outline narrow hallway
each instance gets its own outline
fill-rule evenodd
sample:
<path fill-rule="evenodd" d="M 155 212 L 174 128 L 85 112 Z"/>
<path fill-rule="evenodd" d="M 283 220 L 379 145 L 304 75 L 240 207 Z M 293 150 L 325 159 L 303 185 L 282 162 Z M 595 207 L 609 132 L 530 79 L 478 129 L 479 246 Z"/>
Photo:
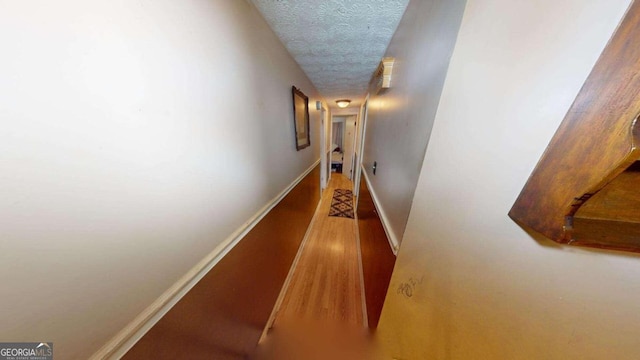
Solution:
<path fill-rule="evenodd" d="M 283 359 L 294 359 L 357 358 L 367 358 L 362 354 L 370 349 L 368 332 L 365 319 L 362 293 L 363 289 L 356 218 L 329 216 L 333 196 L 336 189 L 352 190 L 353 186 L 350 180 L 342 174 L 334 173 L 322 196 L 321 202 L 310 226 L 308 237 L 303 245 L 297 264 L 294 264 L 293 274 L 287 287 L 280 307 L 275 317 L 273 326 L 258 347 L 254 360 Z"/>
<path fill-rule="evenodd" d="M 333 194 L 336 189 L 352 190 L 353 186 L 350 180 L 342 174 L 334 173 L 323 194 L 321 202 L 312 222 L 298 262 L 295 266 L 294 272 L 276 318 L 276 323 L 283 319 L 311 319 L 336 321 L 352 324 L 363 325 L 362 289 L 359 256 L 359 248 L 356 235 L 357 225 L 354 218 L 329 216 Z"/>

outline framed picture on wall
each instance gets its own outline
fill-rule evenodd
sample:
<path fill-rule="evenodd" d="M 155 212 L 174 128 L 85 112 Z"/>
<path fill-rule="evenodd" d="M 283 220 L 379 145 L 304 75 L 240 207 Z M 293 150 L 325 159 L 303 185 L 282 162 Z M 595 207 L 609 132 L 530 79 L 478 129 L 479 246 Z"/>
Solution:
<path fill-rule="evenodd" d="M 308 97 L 301 91 L 294 86 L 292 86 L 293 107 L 295 135 L 296 139 L 296 148 L 298 151 L 307 147 L 310 146 L 309 120 Z"/>

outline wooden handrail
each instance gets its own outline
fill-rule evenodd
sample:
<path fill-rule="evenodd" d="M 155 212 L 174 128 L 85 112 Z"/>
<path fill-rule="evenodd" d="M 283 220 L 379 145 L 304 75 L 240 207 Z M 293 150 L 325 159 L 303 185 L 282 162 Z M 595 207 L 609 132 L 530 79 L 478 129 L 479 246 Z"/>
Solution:
<path fill-rule="evenodd" d="M 640 158 L 637 145 L 640 131 L 636 125 L 640 107 L 640 1 L 633 1 L 618 28 L 607 45 L 509 213 L 510 217 L 520 225 L 538 232 L 559 243 L 640 252 L 640 237 L 635 240 L 616 241 L 612 238 L 605 240 L 601 236 L 606 227 L 595 232 L 582 228 L 577 231 L 574 218 L 584 204 L 594 201 L 595 195 L 605 188 Z M 639 185 L 627 191 L 640 191 Z"/>

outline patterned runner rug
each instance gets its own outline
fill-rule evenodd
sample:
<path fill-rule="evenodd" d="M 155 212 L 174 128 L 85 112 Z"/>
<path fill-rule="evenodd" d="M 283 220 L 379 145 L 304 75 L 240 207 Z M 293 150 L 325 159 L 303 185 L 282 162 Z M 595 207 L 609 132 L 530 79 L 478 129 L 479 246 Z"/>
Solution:
<path fill-rule="evenodd" d="M 353 195 L 351 190 L 343 189 L 336 189 L 333 194 L 332 201 L 329 213 L 329 216 L 344 217 L 353 219 L 354 217 L 353 200 L 352 202 Z"/>

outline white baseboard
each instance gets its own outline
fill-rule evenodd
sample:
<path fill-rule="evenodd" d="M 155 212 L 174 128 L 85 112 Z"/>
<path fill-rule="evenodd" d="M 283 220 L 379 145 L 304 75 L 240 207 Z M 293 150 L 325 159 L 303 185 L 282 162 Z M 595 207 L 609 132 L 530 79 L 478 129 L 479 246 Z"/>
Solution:
<path fill-rule="evenodd" d="M 286 188 L 219 245 L 179 280 L 175 283 L 132 321 L 113 337 L 106 344 L 90 357 L 90 360 L 119 359 L 128 351 L 190 290 L 252 229 L 296 186 L 320 163 L 319 159 Z"/>
<path fill-rule="evenodd" d="M 395 233 L 389 225 L 388 217 L 387 217 L 373 188 L 364 167 L 364 165 L 361 170 L 362 174 L 364 177 L 368 188 L 373 200 L 375 208 L 378 213 L 385 232 L 387 236 L 390 246 L 394 255 L 398 255 L 397 254 L 399 247 L 399 242 L 397 237 Z"/>

